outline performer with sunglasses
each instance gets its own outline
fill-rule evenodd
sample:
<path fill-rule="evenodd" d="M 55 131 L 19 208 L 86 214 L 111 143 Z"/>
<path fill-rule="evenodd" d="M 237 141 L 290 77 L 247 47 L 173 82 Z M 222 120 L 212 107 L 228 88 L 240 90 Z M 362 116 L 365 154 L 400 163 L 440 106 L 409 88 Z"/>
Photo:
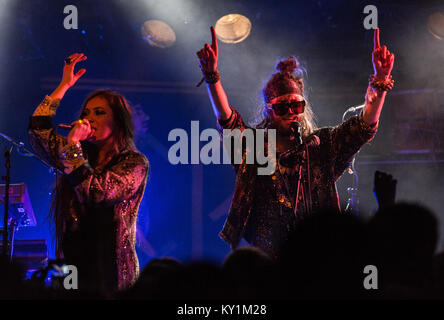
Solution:
<path fill-rule="evenodd" d="M 280 246 L 285 242 L 289 233 L 304 216 L 321 210 L 340 211 L 340 206 L 335 184 L 359 149 L 374 137 L 377 130 L 379 118 L 387 91 L 393 88 L 393 81 L 390 74 L 394 64 L 394 54 L 389 52 L 386 47 L 379 44 L 379 28 L 374 31 L 374 50 L 372 54 L 374 74 L 370 76 L 368 89 L 365 98 L 365 108 L 356 116 L 335 127 L 316 128 L 311 109 L 304 95 L 304 84 L 298 61 L 293 56 L 277 64 L 277 72 L 269 80 L 263 90 L 265 103 L 263 113 L 265 118 L 255 128 L 276 129 L 276 171 L 271 175 L 257 175 L 256 164 L 245 164 L 245 156 L 241 165 L 235 167 L 237 175 L 234 194 L 229 214 L 220 236 L 235 249 L 243 237 L 252 245 L 260 248 L 273 257 L 278 256 Z M 221 83 L 217 68 L 218 54 L 217 40 L 215 30 L 211 26 L 212 44 L 206 44 L 197 54 L 218 124 L 219 129 L 243 129 L 248 128 L 238 111 L 231 107 Z"/>

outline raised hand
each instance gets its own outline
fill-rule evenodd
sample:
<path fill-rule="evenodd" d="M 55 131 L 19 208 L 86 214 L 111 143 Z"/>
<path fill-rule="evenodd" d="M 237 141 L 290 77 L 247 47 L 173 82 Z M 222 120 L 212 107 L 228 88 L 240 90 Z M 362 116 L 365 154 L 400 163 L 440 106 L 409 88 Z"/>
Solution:
<path fill-rule="evenodd" d="M 393 68 L 394 62 L 394 54 L 389 51 L 386 46 L 380 46 L 379 35 L 379 28 L 376 28 L 374 32 L 374 50 L 372 54 L 372 59 L 375 75 L 384 80 L 389 76 Z"/>
<path fill-rule="evenodd" d="M 203 72 L 213 72 L 217 71 L 218 49 L 216 32 L 213 26 L 210 27 L 212 38 L 212 42 L 210 46 L 207 42 L 201 50 L 196 53 L 199 59 L 200 66 Z"/>
<path fill-rule="evenodd" d="M 378 203 L 379 208 L 385 207 L 395 203 L 396 194 L 396 190 L 397 180 L 393 179 L 392 175 L 380 171 L 376 171 L 374 177 L 374 187 L 373 192 L 376 199 Z"/>
<path fill-rule="evenodd" d="M 72 87 L 77 81 L 86 71 L 86 69 L 80 69 L 75 75 L 74 72 L 74 68 L 75 66 L 78 62 L 86 60 L 88 58 L 82 53 L 74 53 L 67 58 L 63 70 L 63 75 L 62 79 L 61 84 L 68 87 Z"/>

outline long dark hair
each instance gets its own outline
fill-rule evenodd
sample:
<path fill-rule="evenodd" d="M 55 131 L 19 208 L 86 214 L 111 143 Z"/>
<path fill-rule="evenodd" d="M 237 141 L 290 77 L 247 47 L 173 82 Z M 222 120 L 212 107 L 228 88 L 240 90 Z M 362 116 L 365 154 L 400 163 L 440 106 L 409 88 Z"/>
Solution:
<path fill-rule="evenodd" d="M 114 132 L 118 153 L 121 153 L 128 150 L 136 150 L 134 143 L 134 125 L 132 117 L 132 111 L 130 106 L 124 96 L 114 91 L 105 89 L 100 89 L 89 94 L 85 99 L 80 110 L 80 116 L 90 100 L 96 97 L 101 97 L 106 99 L 113 112 L 113 118 L 115 126 L 115 132 Z M 52 200 L 50 214 L 50 218 L 55 222 L 56 250 L 57 258 L 62 258 L 61 242 L 66 228 L 68 210 L 72 199 L 76 197 L 73 189 L 71 185 L 68 181 L 65 175 L 57 174 L 52 196 Z M 85 159 L 97 159 L 99 149 L 93 144 L 86 141 L 81 142 Z M 79 212 L 83 209 L 79 206 L 73 209 Z"/>

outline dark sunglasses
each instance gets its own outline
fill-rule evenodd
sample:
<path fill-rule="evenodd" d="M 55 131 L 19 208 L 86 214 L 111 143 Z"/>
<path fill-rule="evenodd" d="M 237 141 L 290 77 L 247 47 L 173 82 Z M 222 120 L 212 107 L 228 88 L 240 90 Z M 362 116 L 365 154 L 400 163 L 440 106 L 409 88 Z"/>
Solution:
<path fill-rule="evenodd" d="M 274 104 L 272 104 L 272 107 L 276 115 L 281 116 L 287 114 L 290 108 L 292 109 L 293 113 L 298 114 L 300 114 L 304 112 L 305 107 L 306 103 L 305 100 L 301 100 L 303 101 L 298 101 L 282 102 Z"/>

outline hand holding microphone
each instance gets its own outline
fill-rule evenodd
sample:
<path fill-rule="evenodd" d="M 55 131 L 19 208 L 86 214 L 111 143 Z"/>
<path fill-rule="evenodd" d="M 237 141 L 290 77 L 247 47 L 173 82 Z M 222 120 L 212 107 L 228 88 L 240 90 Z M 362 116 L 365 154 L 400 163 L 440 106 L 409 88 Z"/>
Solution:
<path fill-rule="evenodd" d="M 301 125 L 299 122 L 295 121 L 290 124 L 290 140 L 293 140 L 297 146 L 302 144 L 302 130 Z"/>
<path fill-rule="evenodd" d="M 71 130 L 68 135 L 67 139 L 69 143 L 77 143 L 79 142 L 87 139 L 92 135 L 93 131 L 91 128 L 89 121 L 86 119 L 81 119 L 76 121 L 71 124 Z M 67 125 L 59 125 L 59 127 L 64 128 L 69 128 L 69 126 Z"/>

